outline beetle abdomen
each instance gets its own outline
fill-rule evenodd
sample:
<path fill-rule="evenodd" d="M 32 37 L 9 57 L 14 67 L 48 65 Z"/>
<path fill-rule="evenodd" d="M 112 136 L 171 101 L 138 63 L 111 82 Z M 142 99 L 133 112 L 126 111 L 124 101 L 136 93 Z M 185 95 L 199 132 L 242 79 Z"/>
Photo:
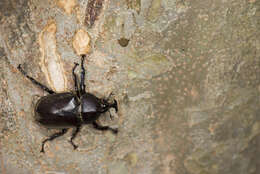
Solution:
<path fill-rule="evenodd" d="M 47 127 L 59 128 L 63 128 L 76 126 L 78 125 L 80 121 L 78 113 L 79 113 L 79 108 L 80 104 L 77 98 L 77 96 L 72 93 L 60 93 L 56 94 L 50 95 L 44 97 L 39 100 L 36 106 L 35 112 L 36 116 L 36 121 L 43 125 Z"/>
<path fill-rule="evenodd" d="M 42 125 L 48 128 L 67 128 L 74 127 L 78 125 L 80 125 L 80 119 L 75 115 L 74 115 L 70 117 L 63 117 L 63 118 L 55 116 L 47 117 L 40 117 L 36 118 L 36 121 Z"/>

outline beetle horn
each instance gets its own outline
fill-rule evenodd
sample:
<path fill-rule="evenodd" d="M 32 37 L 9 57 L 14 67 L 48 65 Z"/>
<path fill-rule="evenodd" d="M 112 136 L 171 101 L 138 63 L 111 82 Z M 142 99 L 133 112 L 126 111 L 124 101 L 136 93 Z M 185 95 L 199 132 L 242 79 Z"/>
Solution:
<path fill-rule="evenodd" d="M 118 105 L 116 100 L 114 100 L 114 103 L 110 106 L 113 107 L 116 111 L 117 113 L 118 111 Z"/>

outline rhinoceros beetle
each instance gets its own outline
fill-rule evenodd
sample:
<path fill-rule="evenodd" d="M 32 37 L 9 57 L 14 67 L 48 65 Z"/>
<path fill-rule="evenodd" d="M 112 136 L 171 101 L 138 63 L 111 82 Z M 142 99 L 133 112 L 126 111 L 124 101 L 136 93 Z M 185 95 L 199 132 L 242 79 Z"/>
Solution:
<path fill-rule="evenodd" d="M 33 78 L 27 75 L 27 73 L 22 69 L 21 64 L 17 67 L 20 72 L 33 83 L 45 91 L 49 94 L 40 98 L 37 102 L 35 106 L 35 121 L 48 128 L 52 128 L 61 129 L 61 131 L 54 134 L 47 138 L 42 142 L 42 146 L 41 150 L 44 154 L 44 147 L 45 143 L 63 135 L 67 132 L 69 128 L 75 128 L 70 139 L 70 142 L 75 150 L 78 146 L 74 144 L 73 140 L 77 135 L 80 131 L 81 126 L 84 124 L 92 124 L 94 128 L 98 130 L 105 131 L 109 130 L 116 135 L 119 130 L 106 126 L 99 125 L 97 121 L 101 114 L 107 112 L 110 108 L 114 108 L 117 113 L 118 109 L 117 102 L 115 99 L 113 103 L 110 103 L 108 98 L 101 99 L 92 94 L 85 91 L 85 70 L 83 64 L 86 55 L 81 55 L 81 68 L 80 83 L 78 84 L 77 76 L 74 71 L 79 64 L 75 63 L 75 65 L 72 70 L 75 92 L 69 92 L 57 93 L 50 89 Z"/>

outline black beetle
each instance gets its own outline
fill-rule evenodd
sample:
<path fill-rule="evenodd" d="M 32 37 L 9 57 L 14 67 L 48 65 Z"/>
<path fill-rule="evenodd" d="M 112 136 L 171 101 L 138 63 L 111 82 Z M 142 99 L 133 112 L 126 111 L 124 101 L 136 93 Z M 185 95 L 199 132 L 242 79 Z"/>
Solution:
<path fill-rule="evenodd" d="M 116 134 L 117 134 L 118 130 L 107 126 L 98 125 L 97 120 L 101 114 L 107 112 L 110 108 L 114 108 L 118 112 L 117 102 L 115 99 L 113 103 L 109 103 L 107 99 L 102 99 L 98 98 L 94 95 L 85 91 L 85 86 L 84 82 L 85 78 L 85 70 L 83 64 L 86 55 L 81 55 L 81 69 L 80 84 L 78 84 L 77 76 L 74 72 L 78 65 L 77 62 L 72 70 L 73 79 L 74 79 L 75 92 L 56 93 L 44 85 L 38 82 L 27 74 L 21 67 L 21 64 L 17 67 L 20 72 L 33 83 L 45 91 L 49 93 L 49 95 L 40 98 L 37 103 L 35 107 L 35 118 L 37 122 L 44 126 L 48 128 L 55 128 L 61 129 L 61 131 L 53 134 L 42 142 L 41 152 L 44 152 L 44 145 L 47 141 L 51 141 L 54 139 L 63 135 L 67 132 L 69 128 L 74 127 L 76 128 L 71 137 L 70 142 L 73 146 L 75 150 L 78 146 L 74 144 L 73 140 L 79 132 L 82 125 L 85 124 L 92 124 L 94 128 L 103 131 L 109 130 Z"/>

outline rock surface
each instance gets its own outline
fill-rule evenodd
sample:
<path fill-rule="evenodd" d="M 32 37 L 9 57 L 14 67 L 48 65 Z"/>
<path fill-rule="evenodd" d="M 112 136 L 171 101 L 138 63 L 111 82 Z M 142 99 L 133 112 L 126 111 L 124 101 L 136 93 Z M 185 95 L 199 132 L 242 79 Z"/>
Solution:
<path fill-rule="evenodd" d="M 141 174 L 260 174 L 260 24 L 260 0 L 225 0 L 219 1 L 197 0 L 145 0 L 103 1 L 102 10 L 92 27 L 88 28 L 85 23 L 87 0 L 46 1 L 36 0 L 1 0 L 0 5 L 0 174 L 44 173 L 49 174 L 121 174 L 132 173 Z M 91 126 L 84 126 L 75 141 L 80 146 L 75 152 L 68 142 L 71 132 L 60 138 L 46 144 L 45 154 L 39 153 L 42 140 L 57 130 L 47 130 L 34 122 L 34 105 L 38 98 L 46 94 L 22 76 L 16 68 L 20 63 L 28 74 L 53 89 L 60 85 L 68 90 L 73 90 L 73 82 L 71 72 L 75 62 L 80 62 L 80 58 L 74 50 L 73 41 L 76 31 L 85 30 L 91 38 L 88 56 L 85 62 L 87 90 L 100 97 L 107 97 L 112 90 L 119 103 L 119 112 L 111 122 L 107 114 L 99 120 L 103 124 L 119 128 L 119 134 L 115 136 L 109 132 L 103 133 L 93 130 Z M 42 48 L 54 64 L 57 57 L 62 67 L 56 74 L 48 77 L 50 70 L 42 71 Z M 40 39 L 51 19 L 55 24 L 55 31 L 45 40 Z M 56 84 L 48 79 L 62 77 L 64 85 Z M 124 47 L 117 41 L 126 37 L 129 41 Z"/>

